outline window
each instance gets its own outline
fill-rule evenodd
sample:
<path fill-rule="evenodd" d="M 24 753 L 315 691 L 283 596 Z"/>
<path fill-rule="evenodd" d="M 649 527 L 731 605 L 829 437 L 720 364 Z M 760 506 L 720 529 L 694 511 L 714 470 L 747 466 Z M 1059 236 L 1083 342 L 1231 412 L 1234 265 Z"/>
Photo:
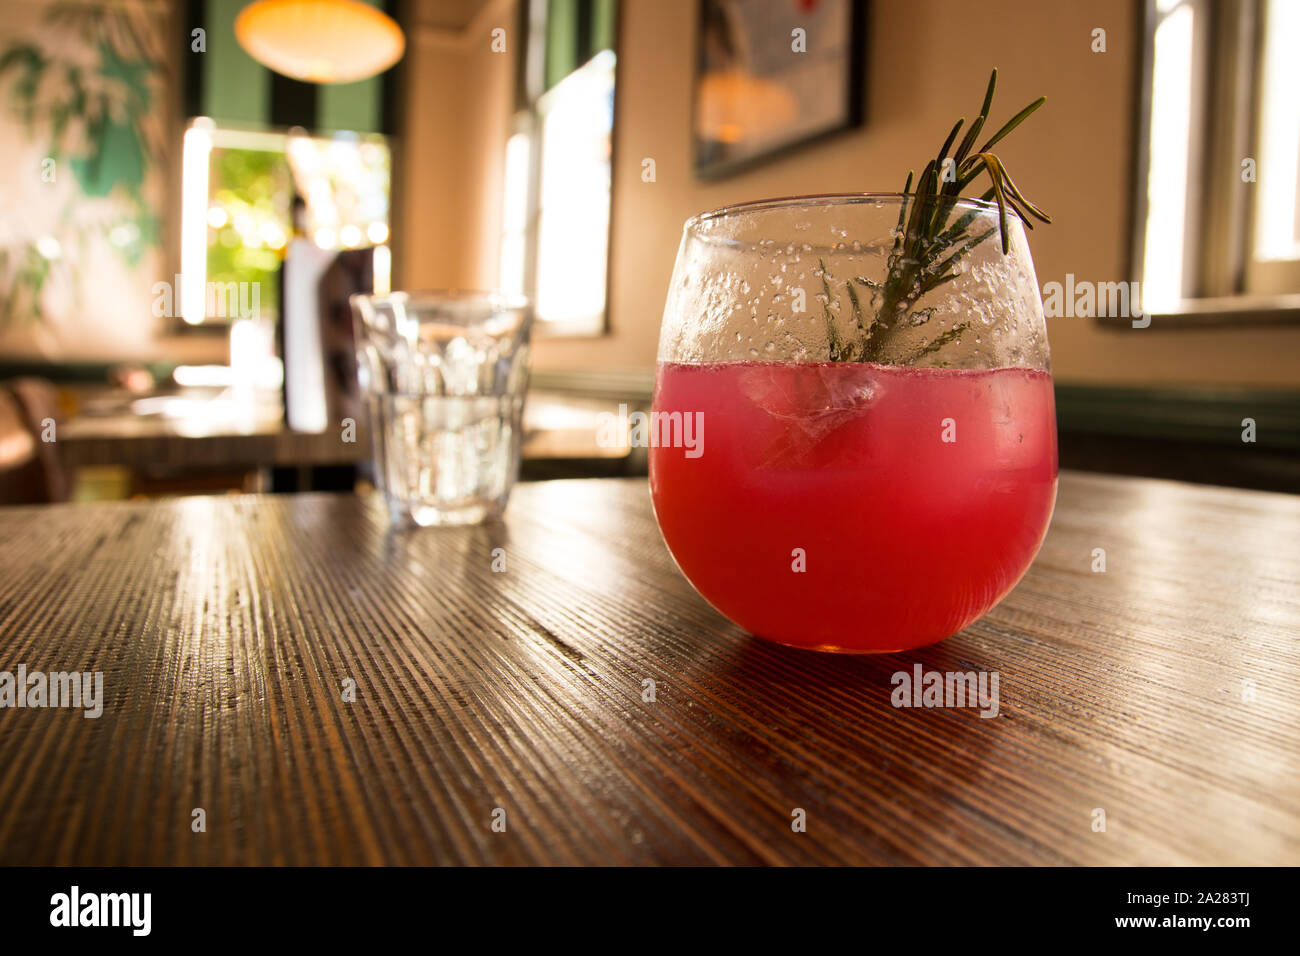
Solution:
<path fill-rule="evenodd" d="M 1300 159 L 1300 59 L 1295 48 L 1300 39 L 1300 5 L 1291 0 L 1270 0 L 1266 6 L 1260 81 L 1258 146 L 1259 184 L 1256 199 L 1252 262 L 1248 265 L 1247 286 L 1263 292 L 1300 291 Z"/>
<path fill-rule="evenodd" d="M 284 251 L 296 228 L 324 249 L 373 248 L 376 291 L 386 291 L 389 272 L 389 215 L 390 153 L 383 136 L 342 133 L 329 137 L 313 137 L 302 131 L 264 132 L 217 127 L 210 119 L 197 118 L 185 133 L 183 149 L 181 266 L 178 313 L 186 325 L 227 324 L 236 319 L 277 319 L 280 272 Z M 303 199 L 302 212 L 294 219 L 293 197 Z"/>
<path fill-rule="evenodd" d="M 616 61 L 614 50 L 616 0 L 530 0 L 521 5 L 527 38 L 521 53 L 514 131 L 506 147 L 500 278 L 503 291 L 526 295 L 533 301 L 538 331 L 554 335 L 600 335 L 606 328 L 612 165 L 611 161 Z"/>
<path fill-rule="evenodd" d="M 1156 314 L 1198 313 L 1275 318 L 1300 315 L 1300 255 L 1300 73 L 1300 61 L 1293 49 L 1300 36 L 1300 4 L 1290 0 L 1147 0 L 1143 140 L 1140 146 L 1134 244 L 1136 273 L 1141 280 L 1144 310 Z"/>

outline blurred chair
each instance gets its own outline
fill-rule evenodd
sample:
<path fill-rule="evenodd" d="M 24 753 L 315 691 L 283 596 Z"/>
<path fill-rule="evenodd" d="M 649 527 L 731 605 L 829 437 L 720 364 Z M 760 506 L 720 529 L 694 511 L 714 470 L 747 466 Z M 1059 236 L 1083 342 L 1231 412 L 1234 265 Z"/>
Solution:
<path fill-rule="evenodd" d="M 52 385 L 42 379 L 22 378 L 0 384 L 0 504 L 25 504 L 54 502 L 68 500 L 71 482 L 59 459 L 55 443 L 42 440 L 47 424 L 54 422 L 57 429 L 57 393 Z"/>

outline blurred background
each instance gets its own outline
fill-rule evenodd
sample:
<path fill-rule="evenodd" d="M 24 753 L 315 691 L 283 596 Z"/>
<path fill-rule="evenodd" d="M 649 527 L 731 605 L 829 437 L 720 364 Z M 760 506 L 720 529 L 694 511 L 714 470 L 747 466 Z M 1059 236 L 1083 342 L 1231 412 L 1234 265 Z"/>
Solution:
<path fill-rule="evenodd" d="M 1295 492 L 1300 489 L 1300 95 L 1300 4 L 1289 0 L 1104 0 L 1085 3 L 937 0 L 260 0 L 7 0 L 0 34 L 0 500 L 6 503 L 200 493 L 352 488 L 366 481 L 365 422 L 356 399 L 349 293 L 386 289 L 498 288 L 531 296 L 538 314 L 523 477 L 643 474 L 645 450 L 596 442 L 599 413 L 649 407 L 662 307 L 684 220 L 728 203 L 791 194 L 901 190 L 908 170 L 923 167 L 957 117 L 975 114 L 991 68 L 1000 69 L 994 124 L 1042 94 L 1048 105 L 999 148 L 1021 188 L 1055 219 L 1030 235 L 1040 285 L 1064 305 L 1048 318 L 1064 467 Z M 1118 283 L 1136 293 L 1121 315 L 1073 291 Z"/>

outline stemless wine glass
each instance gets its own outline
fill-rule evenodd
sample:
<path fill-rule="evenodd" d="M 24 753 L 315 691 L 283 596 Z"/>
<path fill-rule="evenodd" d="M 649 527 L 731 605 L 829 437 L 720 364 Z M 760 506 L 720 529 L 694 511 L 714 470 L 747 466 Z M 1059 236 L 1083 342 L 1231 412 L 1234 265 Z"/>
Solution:
<path fill-rule="evenodd" d="M 856 654 L 902 650 L 943 640 L 982 616 L 1014 587 L 1037 554 L 1055 505 L 1057 469 L 1054 399 L 1043 310 L 1025 233 L 1009 211 L 1004 252 L 997 206 L 971 199 L 944 202 L 888 193 L 787 198 L 737 205 L 697 216 L 686 223 L 662 323 L 650 434 L 650 487 L 659 528 L 678 566 L 697 591 L 726 617 L 755 635 L 792 646 Z"/>

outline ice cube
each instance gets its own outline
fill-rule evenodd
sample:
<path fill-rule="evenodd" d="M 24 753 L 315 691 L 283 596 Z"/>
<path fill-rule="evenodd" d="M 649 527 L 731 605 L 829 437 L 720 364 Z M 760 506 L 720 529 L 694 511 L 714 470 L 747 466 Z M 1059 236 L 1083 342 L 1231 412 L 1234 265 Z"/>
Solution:
<path fill-rule="evenodd" d="M 797 429 L 812 442 L 818 441 L 843 424 L 861 415 L 879 395 L 881 386 L 873 369 L 858 365 L 842 365 L 776 363 L 751 369 L 741 376 L 741 392 L 767 414 Z"/>

